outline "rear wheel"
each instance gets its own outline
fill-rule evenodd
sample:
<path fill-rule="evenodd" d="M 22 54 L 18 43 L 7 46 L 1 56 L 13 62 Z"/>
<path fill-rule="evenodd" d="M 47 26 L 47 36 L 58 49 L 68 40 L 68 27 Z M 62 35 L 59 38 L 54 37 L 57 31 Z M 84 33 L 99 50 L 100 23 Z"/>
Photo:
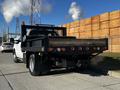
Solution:
<path fill-rule="evenodd" d="M 89 68 L 90 65 L 87 61 L 86 63 L 82 63 L 80 69 L 85 70 Z"/>
<path fill-rule="evenodd" d="M 40 56 L 37 54 L 31 54 L 29 60 L 29 71 L 32 76 L 37 76 L 41 74 L 45 74 L 49 72 L 50 70 L 50 69 L 49 65 L 47 61 L 44 60 L 46 59 L 42 57 L 44 56 Z"/>
<path fill-rule="evenodd" d="M 76 71 L 85 70 L 89 69 L 90 65 L 90 60 L 88 59 L 86 60 L 82 60 L 78 61 L 78 63 L 76 64 L 78 64 L 76 68 Z"/>
<path fill-rule="evenodd" d="M 38 76 L 40 73 L 38 65 L 39 65 L 38 58 L 37 60 L 37 55 L 35 54 L 31 54 L 29 60 L 29 71 L 32 76 Z"/>

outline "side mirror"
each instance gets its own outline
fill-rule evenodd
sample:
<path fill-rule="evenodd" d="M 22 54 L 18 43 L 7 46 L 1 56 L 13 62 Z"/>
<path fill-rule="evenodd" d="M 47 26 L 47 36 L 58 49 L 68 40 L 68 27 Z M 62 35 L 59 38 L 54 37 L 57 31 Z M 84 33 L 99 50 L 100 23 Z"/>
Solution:
<path fill-rule="evenodd" d="M 19 44 L 20 40 L 14 40 L 15 45 L 16 44 Z"/>

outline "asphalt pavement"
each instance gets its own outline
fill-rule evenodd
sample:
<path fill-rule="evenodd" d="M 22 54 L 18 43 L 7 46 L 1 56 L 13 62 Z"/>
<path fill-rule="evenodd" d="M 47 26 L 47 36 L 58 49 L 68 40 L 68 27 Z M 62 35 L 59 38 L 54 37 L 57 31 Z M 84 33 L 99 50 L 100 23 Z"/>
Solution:
<path fill-rule="evenodd" d="M 76 73 L 71 71 L 56 71 L 49 73 L 51 74 L 39 76 L 35 77 L 31 76 L 23 63 L 19 63 L 17 64 L 13 62 L 13 58 L 12 54 L 6 53 L 0 53 L 0 90 L 120 90 L 120 80 L 119 78 L 115 78 L 110 76 L 105 76 L 101 74 L 98 74 L 93 71 L 87 70 L 89 71 L 81 71 L 80 73 Z"/>

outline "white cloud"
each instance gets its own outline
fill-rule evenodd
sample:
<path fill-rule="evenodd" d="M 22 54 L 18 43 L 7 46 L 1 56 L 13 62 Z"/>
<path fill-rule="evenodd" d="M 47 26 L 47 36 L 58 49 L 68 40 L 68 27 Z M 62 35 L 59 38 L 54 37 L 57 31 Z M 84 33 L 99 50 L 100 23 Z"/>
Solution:
<path fill-rule="evenodd" d="M 7 23 L 8 21 L 8 23 L 14 18 L 12 17 L 17 17 L 21 15 L 29 15 L 31 11 L 30 8 L 31 10 L 31 0 L 5 0 L 2 4 L 2 9 L 3 15 Z M 35 11 L 34 13 L 38 12 L 41 13 L 45 13 L 50 11 L 51 9 L 51 4 L 48 3 L 44 0 L 39 0 L 41 4 L 35 3 L 37 4 L 33 7 Z"/>
<path fill-rule="evenodd" d="M 17 16 L 22 15 L 29 14 L 29 12 L 30 0 L 5 0 L 2 5 L 2 9 L 4 17 L 7 22 L 10 22 L 15 15 L 17 18 Z"/>
<path fill-rule="evenodd" d="M 70 14 L 73 20 L 77 20 L 80 19 L 81 15 L 82 15 L 82 11 L 79 5 L 78 6 L 76 2 L 72 2 L 69 10 L 69 14 Z"/>

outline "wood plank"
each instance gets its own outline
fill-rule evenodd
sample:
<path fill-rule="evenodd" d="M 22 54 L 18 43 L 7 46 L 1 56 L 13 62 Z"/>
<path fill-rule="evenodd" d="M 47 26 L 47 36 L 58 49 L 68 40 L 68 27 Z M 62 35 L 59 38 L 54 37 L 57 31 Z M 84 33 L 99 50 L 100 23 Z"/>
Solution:
<path fill-rule="evenodd" d="M 108 29 L 109 27 L 109 21 L 103 21 L 105 22 L 101 22 L 100 25 L 100 29 Z"/>
<path fill-rule="evenodd" d="M 118 10 L 116 11 L 110 12 L 110 20 L 116 19 L 120 18 L 120 11 Z"/>
<path fill-rule="evenodd" d="M 120 27 L 116 28 L 114 28 L 110 29 L 110 35 L 111 37 L 116 36 L 120 36 Z"/>
<path fill-rule="evenodd" d="M 92 25 L 91 24 L 89 25 L 85 25 L 85 31 L 91 31 L 92 29 Z"/>
<path fill-rule="evenodd" d="M 108 37 L 109 35 L 109 29 L 104 29 L 100 30 L 100 31 L 99 35 L 100 33 L 100 38 Z"/>
<path fill-rule="evenodd" d="M 115 20 L 110 20 L 110 28 L 112 28 L 119 27 L 120 25 L 120 19 L 113 19 Z"/>
<path fill-rule="evenodd" d="M 104 13 L 100 15 L 100 22 L 107 21 L 110 19 L 110 13 L 108 12 L 106 13 Z"/>
<path fill-rule="evenodd" d="M 92 31 L 92 37 L 95 38 L 100 38 L 100 30 L 96 30 Z"/>
<path fill-rule="evenodd" d="M 98 16 L 93 16 L 92 19 L 92 24 L 95 23 L 99 23 L 100 21 L 100 15 L 96 15 Z"/>
<path fill-rule="evenodd" d="M 93 24 L 92 25 L 92 30 L 94 31 L 95 30 L 99 30 L 100 28 L 100 24 L 99 23 L 95 23 Z"/>
<path fill-rule="evenodd" d="M 90 18 L 86 18 L 85 21 L 85 25 L 90 25 L 92 23 L 92 19 Z"/>

